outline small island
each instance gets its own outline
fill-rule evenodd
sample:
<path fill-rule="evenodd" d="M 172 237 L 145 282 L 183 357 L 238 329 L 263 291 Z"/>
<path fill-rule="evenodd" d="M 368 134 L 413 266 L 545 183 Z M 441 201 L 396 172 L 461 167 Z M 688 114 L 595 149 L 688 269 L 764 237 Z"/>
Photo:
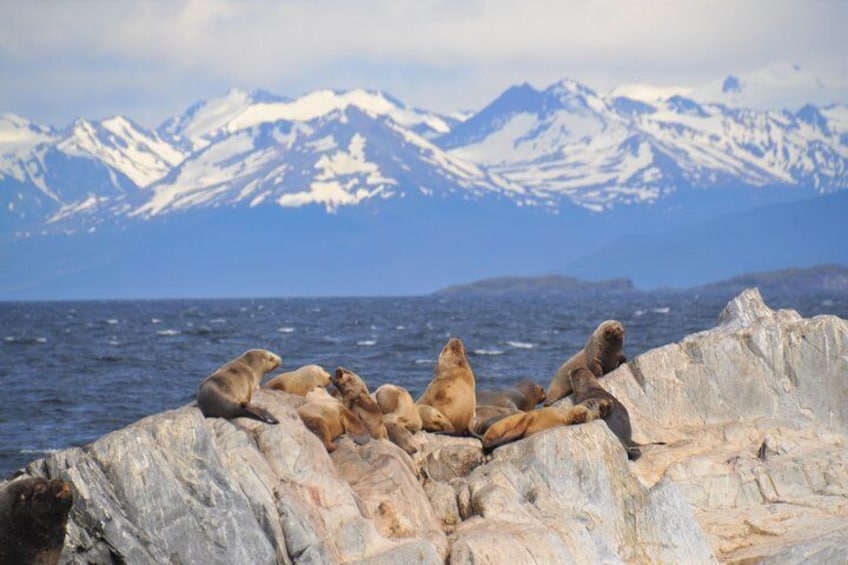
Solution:
<path fill-rule="evenodd" d="M 631 292 L 636 290 L 633 282 L 625 278 L 617 278 L 599 281 L 587 281 L 572 277 L 560 275 L 547 275 L 535 277 L 529 276 L 501 277 L 483 279 L 470 283 L 451 286 L 437 291 L 437 295 L 476 295 L 539 294 L 609 292 Z"/>
<path fill-rule="evenodd" d="M 848 267 L 836 264 L 825 264 L 807 268 L 795 268 L 742 274 L 728 279 L 684 289 L 668 288 L 662 290 L 735 295 L 747 288 L 757 287 L 765 294 L 803 290 L 808 291 L 840 292 L 848 290 Z M 436 295 L 495 295 L 589 293 L 643 292 L 628 278 L 616 278 L 597 281 L 589 281 L 565 275 L 544 275 L 540 276 L 508 276 L 483 279 L 469 283 L 450 286 L 436 291 Z"/>

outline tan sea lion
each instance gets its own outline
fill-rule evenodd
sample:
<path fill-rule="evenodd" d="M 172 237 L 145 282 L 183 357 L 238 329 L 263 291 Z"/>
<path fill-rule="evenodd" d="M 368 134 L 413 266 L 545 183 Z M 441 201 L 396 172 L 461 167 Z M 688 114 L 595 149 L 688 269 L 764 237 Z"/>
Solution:
<path fill-rule="evenodd" d="M 306 427 L 321 440 L 328 452 L 333 453 L 337 448 L 334 440 L 345 433 L 358 444 L 361 445 L 370 441 L 370 435 L 365 425 L 357 415 L 343 405 L 340 401 L 327 396 L 327 398 L 308 402 L 297 408 L 297 412 Z"/>
<path fill-rule="evenodd" d="M 308 392 L 315 388 L 328 386 L 331 382 L 330 374 L 319 365 L 309 364 L 298 368 L 293 371 L 285 372 L 274 376 L 262 386 L 262 388 L 278 390 L 301 396 L 306 396 Z"/>
<path fill-rule="evenodd" d="M 600 324 L 592 334 L 583 349 L 574 355 L 561 365 L 547 389 L 547 398 L 544 405 L 549 406 L 572 392 L 569 374 L 574 368 L 585 367 L 590 370 L 598 377 L 610 372 L 626 361 L 623 349 L 625 333 L 623 325 L 619 322 L 614 320 L 609 320 Z"/>
<path fill-rule="evenodd" d="M 59 479 L 49 480 L 39 477 L 29 477 L 12 481 L 0 490 L 0 565 L 33 564 L 55 565 L 59 561 L 64 542 L 67 519 L 73 502 L 73 495 L 69 483 Z"/>
<path fill-rule="evenodd" d="M 533 410 L 535 406 L 546 399 L 545 391 L 543 387 L 529 379 L 524 379 L 518 383 L 512 388 L 502 389 L 491 391 L 476 391 L 476 400 L 478 405 L 498 406 L 511 409 L 525 411 Z"/>
<path fill-rule="evenodd" d="M 576 405 L 565 409 L 550 407 L 528 412 L 520 412 L 502 419 L 491 425 L 482 438 L 483 448 L 487 451 L 499 446 L 534 434 L 553 427 L 577 424 L 604 417 L 613 407 L 613 401 L 606 399 L 589 399 Z"/>
<path fill-rule="evenodd" d="M 367 386 L 360 377 L 348 369 L 339 366 L 332 377 L 332 381 L 336 388 L 341 392 L 343 404 L 363 421 L 371 436 L 376 439 L 386 439 L 388 435 L 383 419 L 382 412 L 376 402 L 369 394 Z"/>
<path fill-rule="evenodd" d="M 571 370 L 570 379 L 574 392 L 572 400 L 575 404 L 582 403 L 592 400 L 606 400 L 612 402 L 612 408 L 603 418 L 609 428 L 618 438 L 624 446 L 630 460 L 637 460 L 641 455 L 639 445 L 633 442 L 631 425 L 628 411 L 613 395 L 601 387 L 594 373 L 585 367 L 577 367 Z"/>
<path fill-rule="evenodd" d="M 435 407 L 447 417 L 454 429 L 454 435 L 467 435 L 470 431 L 470 425 L 476 411 L 475 384 L 475 378 L 467 358 L 462 342 L 456 338 L 451 338 L 441 351 L 434 372 L 434 377 L 416 403 Z"/>
<path fill-rule="evenodd" d="M 453 426 L 446 416 L 437 409 L 429 405 L 415 404 L 422 421 L 422 428 L 424 431 L 438 433 L 446 433 L 450 434 L 454 432 Z"/>
<path fill-rule="evenodd" d="M 246 417 L 256 419 L 271 424 L 277 424 L 278 420 L 266 410 L 250 403 L 253 391 L 257 389 L 264 375 L 278 367 L 281 360 L 277 355 L 267 350 L 252 349 L 217 369 L 200 384 L 197 394 L 197 404 L 204 416 L 228 418 Z"/>
<path fill-rule="evenodd" d="M 407 430 L 414 433 L 419 431 L 423 428 L 423 423 L 418 408 L 409 392 L 402 387 L 391 384 L 383 384 L 375 391 L 374 396 L 377 403 L 385 417 L 390 414 L 394 415 L 394 419 L 404 426 Z"/>

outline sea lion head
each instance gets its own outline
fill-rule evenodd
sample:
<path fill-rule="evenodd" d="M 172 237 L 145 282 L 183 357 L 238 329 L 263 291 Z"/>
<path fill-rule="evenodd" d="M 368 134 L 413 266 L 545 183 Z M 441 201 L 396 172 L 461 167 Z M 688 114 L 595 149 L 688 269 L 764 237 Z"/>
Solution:
<path fill-rule="evenodd" d="M 244 353 L 240 358 L 250 366 L 258 370 L 263 375 L 279 367 L 282 358 L 270 351 L 262 349 L 251 349 Z"/>
<path fill-rule="evenodd" d="M 428 405 L 424 405 L 418 404 L 418 409 L 423 425 L 423 429 L 430 432 L 441 432 L 450 433 L 454 432 L 454 427 L 448 418 L 440 411 L 436 408 Z"/>
<path fill-rule="evenodd" d="M 546 400 L 545 388 L 529 379 L 525 379 L 516 384 L 516 389 L 518 390 L 535 405 Z"/>
<path fill-rule="evenodd" d="M 329 373 L 320 366 L 316 364 L 302 366 L 298 371 L 304 371 L 314 378 L 316 383 L 321 386 L 324 387 L 328 386 L 331 382 L 331 377 Z"/>
<path fill-rule="evenodd" d="M 451 338 L 443 348 L 439 356 L 437 366 L 437 371 L 461 367 L 467 367 L 469 366 L 464 346 L 461 340 L 457 338 Z"/>
<path fill-rule="evenodd" d="M 608 320 L 600 324 L 595 333 L 600 335 L 606 343 L 612 346 L 623 344 L 625 335 L 625 331 L 623 326 L 619 321 L 613 320 Z"/>
<path fill-rule="evenodd" d="M 18 480 L 9 487 L 16 489 L 14 506 L 13 510 L 14 522 L 19 524 L 30 523 L 32 528 L 46 531 L 53 528 L 63 527 L 73 502 L 73 496 L 70 483 L 59 479 L 49 480 L 39 477 Z"/>
<path fill-rule="evenodd" d="M 343 367 L 338 367 L 335 372 L 332 378 L 332 382 L 345 398 L 349 395 L 361 395 L 368 396 L 368 390 L 361 378 L 350 370 Z"/>

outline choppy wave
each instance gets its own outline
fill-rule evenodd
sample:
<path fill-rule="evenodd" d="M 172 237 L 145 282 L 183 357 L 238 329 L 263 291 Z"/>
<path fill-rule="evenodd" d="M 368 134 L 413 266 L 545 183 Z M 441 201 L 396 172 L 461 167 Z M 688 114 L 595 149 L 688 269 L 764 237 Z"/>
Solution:
<path fill-rule="evenodd" d="M 414 362 L 415 365 L 433 365 L 437 362 L 433 359 L 416 359 Z"/>
<path fill-rule="evenodd" d="M 292 327 L 281 327 L 277 329 L 278 334 L 279 333 L 286 333 L 284 334 L 293 333 L 296 329 Z"/>
<path fill-rule="evenodd" d="M 377 344 L 377 340 L 360 340 L 355 343 L 359 346 L 373 346 Z"/>
<path fill-rule="evenodd" d="M 121 322 L 117 319 L 109 319 L 105 320 L 105 323 L 109 325 L 116 325 L 120 323 Z"/>
<path fill-rule="evenodd" d="M 6 336 L 3 341 L 8 344 L 29 345 L 40 344 L 44 344 L 48 341 L 46 337 L 38 337 L 32 338 L 28 337 L 24 337 Z"/>
<path fill-rule="evenodd" d="M 168 330 L 161 330 L 156 332 L 156 335 L 161 336 L 175 336 L 180 334 L 181 332 L 178 330 L 170 329 L 166 329 Z"/>
<path fill-rule="evenodd" d="M 505 353 L 503 350 L 495 349 L 476 349 L 472 351 L 473 354 L 483 356 L 494 356 L 501 355 Z"/>
<path fill-rule="evenodd" d="M 23 454 L 54 454 L 62 450 L 58 448 L 47 448 L 41 449 L 27 448 L 23 448 L 18 451 L 18 453 Z"/>
<path fill-rule="evenodd" d="M 536 344 L 528 342 L 512 341 L 506 341 L 505 343 L 511 347 L 519 349 L 531 349 L 536 347 Z"/>
<path fill-rule="evenodd" d="M 158 324 L 162 323 L 162 320 L 158 318 L 152 318 L 151 321 L 152 324 Z"/>
<path fill-rule="evenodd" d="M 654 313 L 661 314 L 668 314 L 670 311 L 670 307 L 658 307 L 660 308 L 655 308 L 652 310 Z"/>

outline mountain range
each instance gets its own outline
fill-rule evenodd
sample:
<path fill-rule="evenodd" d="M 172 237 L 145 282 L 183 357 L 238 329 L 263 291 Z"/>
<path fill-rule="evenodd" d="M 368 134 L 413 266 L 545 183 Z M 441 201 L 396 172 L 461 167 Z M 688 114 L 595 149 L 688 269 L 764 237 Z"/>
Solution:
<path fill-rule="evenodd" d="M 683 234 L 697 226 L 721 226 L 724 220 L 774 206 L 790 211 L 848 188 L 848 105 L 805 105 L 796 110 L 758 110 L 681 96 L 624 95 L 625 88 L 603 94 L 573 80 L 564 80 L 540 90 L 524 83 L 507 89 L 479 112 L 446 114 L 408 107 L 383 92 L 320 90 L 291 100 L 262 91 L 232 90 L 220 98 L 198 102 L 152 131 L 121 115 L 101 120 L 79 119 L 65 129 L 36 124 L 16 114 L 0 114 L 0 298 L 278 294 L 396 294 L 425 292 L 473 277 L 558 272 L 607 278 L 627 276 L 640 281 L 630 270 L 656 264 L 642 258 L 664 253 L 660 240 L 671 234 L 686 255 Z M 746 271 L 745 258 L 724 244 L 728 264 L 715 272 L 691 274 L 683 283 L 694 284 Z M 830 223 L 812 215 L 791 220 L 845 242 L 843 222 Z M 796 251 L 768 259 L 763 268 L 787 267 L 805 261 L 803 244 Z M 666 285 L 669 267 L 657 268 L 649 284 Z M 845 198 L 832 198 L 826 217 L 845 209 Z M 845 251 L 838 249 L 816 261 L 845 262 Z M 699 232 L 694 236 L 721 246 L 720 235 Z M 723 82 L 734 95 L 743 87 L 730 76 Z M 249 283 L 238 275 L 263 263 Z M 609 263 L 610 253 L 627 249 L 621 262 Z M 221 274 L 222 266 L 236 261 L 238 273 Z M 782 233 L 781 224 L 759 228 Z"/>

